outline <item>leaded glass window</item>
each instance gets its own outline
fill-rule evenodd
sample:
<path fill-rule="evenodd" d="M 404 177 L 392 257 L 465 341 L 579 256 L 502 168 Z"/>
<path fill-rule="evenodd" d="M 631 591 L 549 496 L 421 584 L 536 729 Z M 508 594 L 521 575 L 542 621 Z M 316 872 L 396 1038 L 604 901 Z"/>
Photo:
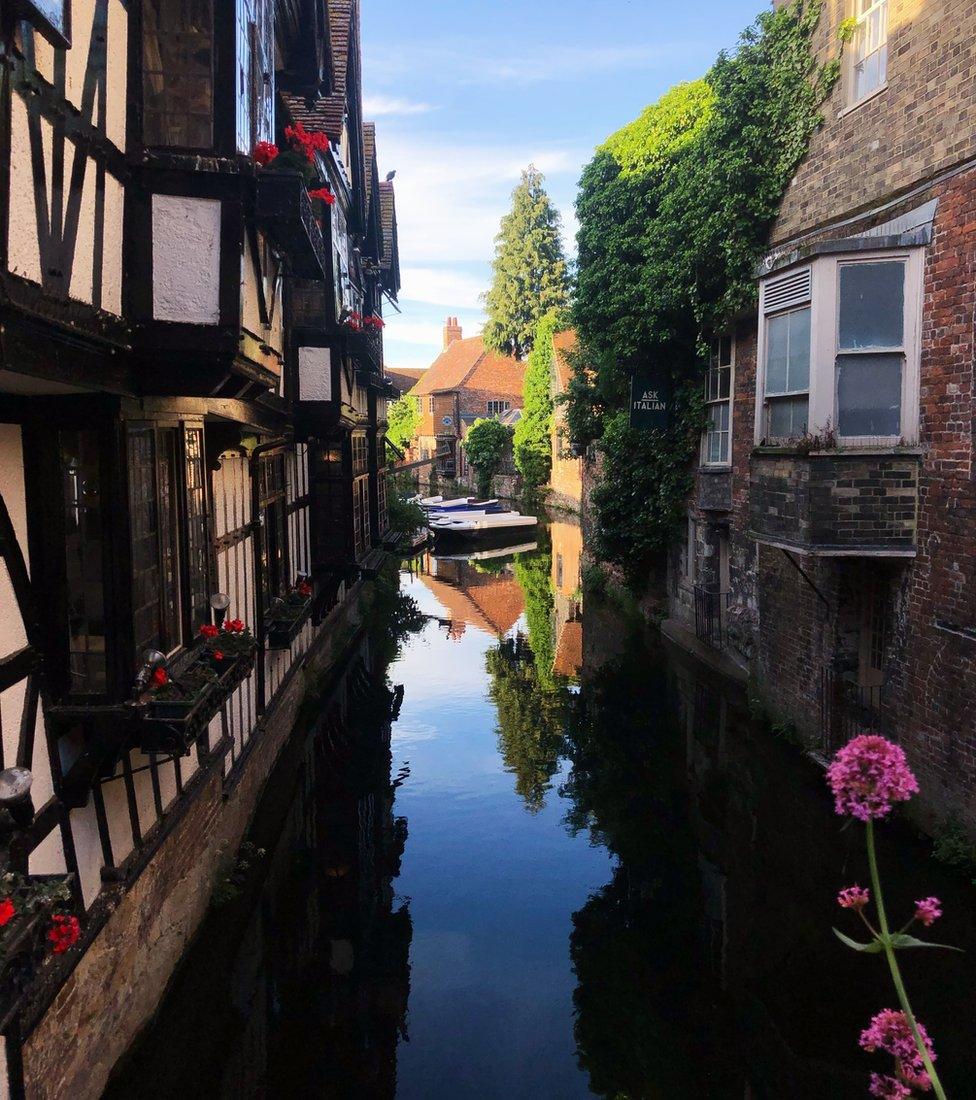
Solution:
<path fill-rule="evenodd" d="M 143 143 L 148 146 L 170 146 L 198 149 L 211 149 L 213 142 L 213 17 L 212 0 L 146 0 L 142 6 L 143 20 Z"/>

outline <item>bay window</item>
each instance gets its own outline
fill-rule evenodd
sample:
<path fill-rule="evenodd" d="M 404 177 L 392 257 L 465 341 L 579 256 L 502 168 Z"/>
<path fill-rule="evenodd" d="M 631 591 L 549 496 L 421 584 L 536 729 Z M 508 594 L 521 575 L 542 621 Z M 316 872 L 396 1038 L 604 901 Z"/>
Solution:
<path fill-rule="evenodd" d="M 731 401 L 734 343 L 733 336 L 724 336 L 714 341 L 711 348 L 710 363 L 705 382 L 705 396 L 708 424 L 703 438 L 702 461 L 704 465 L 729 465 L 731 456 L 730 446 L 731 432 Z"/>
<path fill-rule="evenodd" d="M 143 7 L 142 65 L 143 87 L 143 143 L 148 146 L 171 146 L 195 149 L 211 149 L 213 142 L 213 11 L 211 0 L 147 0 Z"/>
<path fill-rule="evenodd" d="M 834 439 L 843 446 L 887 445 L 918 439 L 918 349 L 922 267 L 921 249 L 824 256 L 808 267 L 769 277 L 761 287 L 760 362 L 757 380 L 757 442 L 783 443 L 810 435 Z"/>

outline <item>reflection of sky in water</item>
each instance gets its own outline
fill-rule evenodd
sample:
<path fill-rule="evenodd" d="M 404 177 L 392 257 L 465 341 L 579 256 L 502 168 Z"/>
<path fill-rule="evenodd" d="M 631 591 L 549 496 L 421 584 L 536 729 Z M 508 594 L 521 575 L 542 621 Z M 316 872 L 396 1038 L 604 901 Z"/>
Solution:
<path fill-rule="evenodd" d="M 572 996 L 576 983 L 568 956 L 572 914 L 611 877 L 608 852 L 590 846 L 589 837 L 570 838 L 562 822 L 568 805 L 556 793 L 563 774 L 556 776 L 542 812 L 529 814 L 498 754 L 495 707 L 489 699 L 485 655 L 497 640 L 471 628 L 459 640 L 449 640 L 444 629 L 433 623 L 405 644 L 403 654 L 390 670 L 391 681 L 406 685 L 402 714 L 394 730 L 394 773 L 408 760 L 412 773 L 397 795 L 396 811 L 409 819 L 409 837 L 396 890 L 408 898 L 414 924 L 408 1042 L 399 1044 L 399 1097 L 568 1097 L 588 1095 L 585 1075 L 576 1068 Z M 404 587 L 426 613 L 445 617 L 445 611 L 421 582 L 405 578 Z"/>

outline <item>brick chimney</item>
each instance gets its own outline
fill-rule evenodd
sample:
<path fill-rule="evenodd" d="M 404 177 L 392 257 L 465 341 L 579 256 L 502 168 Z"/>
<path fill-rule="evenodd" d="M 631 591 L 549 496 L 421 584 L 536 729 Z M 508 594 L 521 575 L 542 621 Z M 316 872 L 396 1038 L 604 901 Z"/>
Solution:
<path fill-rule="evenodd" d="M 443 346 L 446 351 L 453 343 L 462 340 L 462 329 L 458 322 L 458 317 L 448 317 L 443 332 Z"/>

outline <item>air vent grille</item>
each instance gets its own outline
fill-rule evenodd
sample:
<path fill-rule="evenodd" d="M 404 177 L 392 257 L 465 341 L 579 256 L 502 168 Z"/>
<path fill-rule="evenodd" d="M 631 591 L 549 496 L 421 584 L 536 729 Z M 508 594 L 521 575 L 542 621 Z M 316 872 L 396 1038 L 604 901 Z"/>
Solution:
<path fill-rule="evenodd" d="M 796 307 L 808 303 L 811 298 L 811 268 L 800 269 L 766 281 L 763 286 L 763 310 L 767 314 Z"/>

